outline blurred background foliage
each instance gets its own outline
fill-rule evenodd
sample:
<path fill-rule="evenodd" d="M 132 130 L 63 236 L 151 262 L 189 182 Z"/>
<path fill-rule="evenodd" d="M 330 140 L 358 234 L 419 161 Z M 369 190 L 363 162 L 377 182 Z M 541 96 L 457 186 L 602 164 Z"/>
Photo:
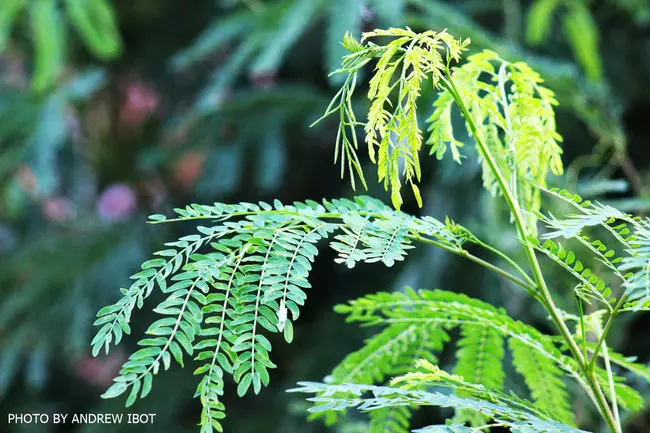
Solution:
<path fill-rule="evenodd" d="M 327 105 L 338 81 L 327 73 L 336 68 L 343 50 L 339 43 L 346 30 L 356 35 L 371 28 L 407 25 L 416 30 L 447 28 L 453 35 L 472 38 L 471 50 L 490 48 L 509 60 L 524 60 L 541 73 L 561 101 L 558 116 L 569 174 L 552 182 L 577 189 L 579 193 L 641 214 L 650 210 L 650 127 L 650 86 L 650 0 L 191 0 L 0 0 L 0 413 L 42 413 L 123 412 L 122 401 L 103 401 L 99 398 L 150 320 L 145 310 L 135 318 L 133 337 L 127 340 L 123 351 L 92 359 L 89 349 L 95 310 L 116 299 L 133 271 L 159 245 L 193 229 L 188 225 L 147 227 L 144 217 L 190 203 L 315 199 L 354 195 L 332 162 L 335 125 L 331 121 L 308 128 Z M 236 400 L 227 392 L 226 432 L 366 432 L 363 416 L 332 429 L 304 419 L 305 402 L 283 392 L 299 379 L 321 379 L 347 353 L 358 348 L 368 332 L 346 324 L 331 312 L 333 305 L 367 292 L 411 286 L 457 290 L 506 307 L 513 316 L 550 331 L 545 316 L 508 284 L 439 251 L 423 248 L 390 271 L 378 267 L 349 270 L 334 265 L 326 248 L 312 273 L 314 290 L 297 326 L 294 343 L 276 351 L 273 381 L 260 396 Z M 513 228 L 504 223 L 504 211 L 481 191 L 478 166 L 470 156 L 461 169 L 451 161 L 428 160 L 423 182 L 424 210 L 406 202 L 407 210 L 454 218 L 490 242 L 515 251 L 518 245 L 504 245 L 503 239 L 514 239 Z M 154 425 L 4 425 L 2 432 L 195 432 L 199 403 L 188 398 L 196 384 L 189 370 L 176 369 L 162 376 L 149 398 L 128 410 L 158 414 Z M 633 317 L 613 335 L 612 343 L 624 354 L 636 353 L 645 364 L 650 358 L 649 320 Z M 649 431 L 650 418 L 645 411 L 625 418 L 626 432 Z M 577 395 L 574 409 L 587 425 L 593 418 L 582 396 Z M 437 420 L 449 413 L 417 413 L 416 420 Z M 420 108 L 426 116 L 436 95 L 430 90 Z M 369 193 L 385 199 L 385 193 L 373 183 Z M 568 289 L 563 308 L 574 308 Z M 650 389 L 642 390 L 648 402 Z"/>

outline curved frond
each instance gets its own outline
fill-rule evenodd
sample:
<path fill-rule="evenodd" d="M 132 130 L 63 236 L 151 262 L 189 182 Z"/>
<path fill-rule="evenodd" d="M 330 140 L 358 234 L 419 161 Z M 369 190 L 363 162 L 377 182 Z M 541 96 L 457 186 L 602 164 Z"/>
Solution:
<path fill-rule="evenodd" d="M 534 211 L 539 210 L 541 205 L 540 193 L 530 182 L 546 185 L 546 178 L 550 172 L 557 175 L 563 173 L 560 144 L 562 137 L 556 133 L 554 108 L 557 104 L 553 92 L 542 86 L 542 78 L 525 64 L 520 62 L 513 63 L 503 60 L 494 51 L 486 50 L 469 57 L 463 65 L 453 69 L 452 76 L 455 88 L 445 87 L 434 105 L 434 113 L 428 118 L 430 135 L 427 143 L 431 145 L 431 152 L 441 159 L 449 148 L 454 160 L 461 163 L 459 148 L 463 145 L 454 136 L 450 113 L 455 102 L 452 92 L 456 91 L 464 102 L 480 137 L 486 144 L 499 169 L 510 182 L 510 188 L 520 201 L 523 208 L 533 211 L 528 217 L 529 228 L 535 234 L 537 218 Z M 483 167 L 483 186 L 494 195 L 500 193 L 495 176 L 483 155 L 479 154 Z M 481 80 L 486 75 L 490 80 Z M 468 133 L 472 133 L 468 124 Z"/>
<path fill-rule="evenodd" d="M 536 405 L 554 415 L 556 419 L 570 425 L 575 425 L 574 417 L 563 377 L 565 374 L 554 362 L 539 354 L 515 339 L 510 339 L 509 345 L 513 358 L 513 364 L 518 373 L 522 375 Z"/>
<path fill-rule="evenodd" d="M 410 433 L 411 417 L 411 412 L 408 407 L 402 406 L 387 407 L 389 408 L 380 409 L 370 412 L 370 423 L 367 433 Z"/>
<path fill-rule="evenodd" d="M 363 411 L 371 411 L 403 406 L 425 406 L 452 407 L 457 409 L 478 411 L 490 418 L 507 427 L 529 428 L 541 432 L 560 432 L 573 433 L 581 431 L 549 419 L 545 413 L 537 411 L 531 404 L 512 395 L 505 394 L 463 381 L 460 377 L 448 374 L 425 362 L 418 365 L 426 371 L 414 373 L 395 379 L 391 387 L 352 384 L 330 385 L 308 382 L 299 383 L 300 387 L 289 391 L 315 394 L 319 396 L 308 399 L 318 404 L 311 411 L 336 411 L 355 407 Z M 452 391 L 462 391 L 471 395 L 471 397 L 461 397 L 457 395 L 435 391 L 425 391 L 420 388 L 427 386 L 446 388 Z"/>
<path fill-rule="evenodd" d="M 339 230 L 331 246 L 340 253 L 338 261 L 350 264 L 360 262 L 393 265 L 396 260 L 403 260 L 414 239 L 430 238 L 460 252 L 464 238 L 446 225 L 432 218 L 416 218 L 397 211 L 374 199 L 361 197 L 354 200 L 335 200 L 318 203 L 311 201 L 286 206 L 280 202 L 230 205 L 216 203 L 211 206 L 192 205 L 176 211 L 178 218 L 170 220 L 161 215 L 151 216 L 152 222 L 202 220 L 215 224 L 197 227 L 198 233 L 167 244 L 167 249 L 157 252 L 158 257 L 143 264 L 142 271 L 132 277 L 135 281 L 118 302 L 100 310 L 96 324 L 101 327 L 93 341 L 93 353 L 109 349 L 111 342 L 119 343 L 124 333 L 129 333 L 132 309 L 141 307 L 156 286 L 168 297 L 153 310 L 163 317 L 152 324 L 139 344 L 144 347 L 130 356 L 104 398 L 115 397 L 129 391 L 127 406 L 150 392 L 154 375 L 162 369 L 169 370 L 172 358 L 183 366 L 185 355 L 193 356 L 201 363 L 194 373 L 201 377 L 195 396 L 202 401 L 201 425 L 204 432 L 220 431 L 224 410 L 221 400 L 226 376 L 231 375 L 237 384 L 237 393 L 242 396 L 251 389 L 256 393 L 269 383 L 269 369 L 275 368 L 270 355 L 272 348 L 267 333 L 282 333 L 287 343 L 293 340 L 293 322 L 297 319 L 310 287 L 308 276 L 318 251 L 317 244 Z M 373 383 L 411 367 L 416 357 L 435 360 L 434 351 L 439 350 L 448 337 L 443 329 L 431 324 L 413 325 L 395 324 L 374 338 L 359 353 L 352 355 L 333 372 L 333 377 L 346 376 L 345 380 Z"/>
<path fill-rule="evenodd" d="M 356 152 L 357 146 L 355 126 L 363 126 L 370 159 L 378 165 L 378 180 L 384 184 L 386 190 L 390 187 L 392 204 L 399 210 L 403 201 L 401 195 L 402 179 L 410 184 L 418 204 L 423 205 L 417 184 L 421 176 L 419 154 L 423 141 L 422 132 L 418 124 L 417 103 L 423 83 L 430 78 L 434 87 L 438 87 L 444 71 L 452 59 L 457 61 L 469 42 L 457 40 L 444 31 L 440 32 L 428 31 L 419 34 L 409 29 L 389 28 L 364 33 L 360 44 L 348 35 L 344 45 L 351 53 L 343 58 L 341 68 L 334 73 L 346 73 L 347 77 L 341 89 L 333 99 L 322 118 L 338 113 L 340 122 L 335 159 L 341 158 L 341 174 L 344 175 L 346 159 L 351 178 L 356 173 L 365 185 Z M 350 99 L 354 91 L 358 71 L 371 60 L 378 59 L 369 87 L 370 108 L 365 123 L 358 122 L 352 110 Z M 391 40 L 382 46 L 368 40 L 386 36 Z M 397 99 L 391 98 L 394 90 L 397 94 Z"/>
<path fill-rule="evenodd" d="M 335 307 L 335 311 L 348 315 L 347 321 L 368 324 L 437 324 L 447 327 L 470 325 L 489 326 L 506 338 L 515 339 L 541 355 L 555 362 L 565 371 L 575 374 L 577 366 L 572 359 L 565 356 L 557 349 L 551 339 L 532 327 L 511 318 L 500 310 L 484 302 L 461 294 L 440 290 L 416 290 L 408 288 L 401 292 L 390 293 L 384 292 L 367 295 L 363 297 Z"/>

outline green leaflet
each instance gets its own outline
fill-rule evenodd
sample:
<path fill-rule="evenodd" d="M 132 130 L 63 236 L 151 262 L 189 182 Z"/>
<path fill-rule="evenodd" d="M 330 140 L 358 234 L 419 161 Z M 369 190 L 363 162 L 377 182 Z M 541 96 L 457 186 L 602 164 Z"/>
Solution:
<path fill-rule="evenodd" d="M 361 29 L 362 17 L 361 10 L 364 5 L 363 0 L 332 0 L 331 5 L 329 23 L 327 31 L 327 42 L 325 48 L 327 72 L 337 70 L 340 64 L 340 60 L 346 53 L 347 49 L 341 42 L 341 36 L 349 32 L 351 35 L 357 35 L 361 33 Z M 339 86 L 343 84 L 344 77 L 340 75 L 330 75 L 330 80 L 331 84 Z"/>
<path fill-rule="evenodd" d="M 453 372 L 464 378 L 467 382 L 482 385 L 489 389 L 502 390 L 505 374 L 502 363 L 505 352 L 503 346 L 504 342 L 500 332 L 488 326 L 472 325 L 462 325 L 461 330 L 461 339 L 457 342 L 458 348 L 456 354 L 457 362 Z M 485 424 L 488 420 L 478 413 L 474 412 L 461 412 L 456 413 L 455 422 L 468 422 L 473 426 L 480 426 Z"/>
<path fill-rule="evenodd" d="M 97 56 L 102 59 L 110 59 L 120 54 L 122 46 L 116 20 L 111 5 L 105 0 L 65 0 L 66 10 L 71 23 L 77 30 L 86 43 L 89 49 Z"/>
<path fill-rule="evenodd" d="M 151 392 L 153 375 L 170 368 L 172 359 L 183 366 L 186 354 L 201 362 L 194 373 L 201 376 L 195 395 L 202 402 L 201 427 L 203 432 L 220 431 L 224 410 L 221 400 L 226 375 L 231 375 L 237 383 L 237 391 L 240 396 L 252 389 L 256 394 L 270 382 L 269 370 L 275 367 L 270 358 L 271 344 L 265 334 L 281 332 L 289 343 L 293 337 L 293 322 L 298 319 L 310 285 L 307 278 L 318 251 L 317 244 L 335 233 L 358 233 L 357 222 L 364 221 L 370 228 L 359 237 L 360 251 L 355 253 L 345 238 L 339 238 L 341 245 L 331 245 L 349 260 L 352 255 L 356 262 L 392 264 L 403 259 L 414 237 L 431 237 L 453 249 L 463 242 L 442 223 L 431 218 L 421 219 L 397 212 L 377 200 L 359 196 L 355 201 L 345 200 L 283 204 L 277 201 L 273 203 L 227 205 L 219 203 L 209 206 L 192 205 L 176 211 L 180 220 L 204 220 L 215 225 L 199 225 L 196 233 L 166 244 L 132 276 L 133 284 L 122 292 L 122 298 L 114 304 L 101 309 L 95 322 L 99 329 L 92 342 L 93 354 L 109 350 L 111 343 L 119 343 L 124 333 L 131 333 L 129 322 L 134 309 L 143 307 L 146 300 L 156 288 L 168 296 L 153 310 L 162 317 L 150 325 L 146 337 L 138 343 L 144 347 L 132 354 L 122 368 L 114 386 L 104 396 L 111 399 L 128 391 L 127 405 Z M 333 374 L 371 383 L 412 366 L 416 356 L 434 360 L 433 351 L 440 350 L 448 337 L 444 330 L 427 324 L 420 326 L 392 326 L 368 342 L 359 354 L 350 356 Z M 162 215 L 153 215 L 150 220 L 154 223 L 171 221 Z"/>
<path fill-rule="evenodd" d="M 29 5 L 30 24 L 35 43 L 35 61 L 34 74 L 32 78 L 32 87 L 37 91 L 43 91 L 55 83 L 62 69 L 64 60 L 64 50 L 65 24 L 61 13 L 55 0 L 35 0 Z"/>
<path fill-rule="evenodd" d="M 530 8 L 527 19 L 526 32 L 526 41 L 532 45 L 538 45 L 546 41 L 550 33 L 552 25 L 553 14 L 559 4 L 559 0 L 535 0 Z"/>
<path fill-rule="evenodd" d="M 581 432 L 576 429 L 548 419 L 544 414 L 536 411 L 530 404 L 513 396 L 494 391 L 490 391 L 479 385 L 471 385 L 456 376 L 445 373 L 430 366 L 425 373 L 415 373 L 396 379 L 391 387 L 352 384 L 332 385 L 307 382 L 298 383 L 300 387 L 289 391 L 319 395 L 308 399 L 318 404 L 311 411 L 342 410 L 355 407 L 363 411 L 372 411 L 401 406 L 434 406 L 479 411 L 505 425 L 520 428 L 538 429 L 531 431 L 552 432 Z M 471 393 L 472 397 L 461 397 L 451 394 L 446 394 L 435 391 L 424 391 L 418 388 L 425 385 L 443 387 L 453 390 L 461 389 L 466 392 Z M 394 386 L 403 383 L 402 387 Z"/>
<path fill-rule="evenodd" d="M 600 80 L 602 75 L 602 69 L 601 58 L 599 52 L 599 34 L 597 26 L 587 6 L 581 1 L 574 1 L 569 4 L 567 13 L 563 16 L 563 25 L 572 50 L 575 58 L 585 71 L 585 75 L 590 79 L 596 81 Z"/>
<path fill-rule="evenodd" d="M 511 339 L 509 345 L 513 358 L 513 363 L 518 373 L 522 375 L 530 391 L 533 401 L 540 407 L 546 410 L 558 420 L 573 426 L 575 422 L 564 380 L 565 373 L 553 362 L 547 358 L 539 355 L 517 340 Z"/>

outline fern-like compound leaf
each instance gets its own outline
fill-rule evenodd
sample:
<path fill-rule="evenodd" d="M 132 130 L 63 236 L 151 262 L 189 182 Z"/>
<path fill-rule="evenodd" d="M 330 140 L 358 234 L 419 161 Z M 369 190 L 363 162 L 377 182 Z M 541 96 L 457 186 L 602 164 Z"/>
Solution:
<path fill-rule="evenodd" d="M 555 420 L 572 425 L 573 420 L 565 382 L 566 376 L 580 377 L 581 371 L 573 359 L 566 356 L 556 348 L 551 338 L 531 327 L 508 317 L 503 311 L 481 301 L 460 294 L 438 290 L 432 291 L 407 289 L 402 293 L 377 293 L 352 301 L 348 305 L 336 306 L 336 311 L 347 314 L 349 321 L 371 324 L 410 325 L 434 324 L 449 329 L 460 325 L 462 338 L 459 342 L 458 361 L 454 372 L 468 383 L 480 385 L 489 390 L 502 391 L 504 378 L 503 360 L 504 356 L 504 340 L 508 340 L 508 345 L 512 352 L 515 369 L 523 376 L 539 409 Z M 456 420 L 470 423 L 475 426 L 484 425 L 487 421 L 485 414 L 471 411 L 459 411 Z M 598 374 L 603 374 L 604 370 L 597 368 Z"/>
<path fill-rule="evenodd" d="M 502 59 L 494 52 L 487 50 L 469 57 L 467 62 L 453 70 L 452 78 L 458 95 L 464 102 L 481 139 L 486 145 L 501 172 L 510 183 L 511 192 L 516 195 L 523 208 L 533 211 L 527 218 L 530 232 L 536 233 L 536 211 L 540 210 L 541 202 L 540 192 L 530 182 L 545 185 L 548 173 L 561 174 L 563 170 L 561 159 L 562 150 L 559 145 L 562 139 L 555 130 L 555 116 L 553 107 L 557 104 L 553 92 L 543 86 L 541 77 L 522 62 L 511 63 Z M 462 145 L 454 136 L 451 120 L 451 111 L 456 101 L 451 86 L 446 86 L 434 104 L 434 113 L 428 118 L 430 135 L 427 143 L 431 145 L 431 153 L 442 159 L 448 148 L 456 162 L 461 163 L 461 155 L 459 149 Z M 483 167 L 483 186 L 493 194 L 500 194 L 496 178 L 484 155 L 479 152 Z M 490 77 L 486 82 L 480 79 L 484 76 Z M 472 133 L 468 124 L 468 133 Z"/>
<path fill-rule="evenodd" d="M 525 345 L 512 338 L 509 343 L 513 358 L 513 363 L 518 373 L 522 375 L 530 391 L 532 399 L 535 404 L 553 414 L 555 418 L 569 425 L 575 425 L 575 421 L 563 376 L 566 374 L 554 362 L 530 349 Z"/>
<path fill-rule="evenodd" d="M 461 325 L 461 339 L 457 342 L 458 348 L 456 354 L 457 362 L 453 372 L 462 377 L 468 382 L 482 385 L 489 389 L 502 390 L 505 374 L 502 363 L 505 354 L 503 336 L 496 330 L 488 326 L 474 325 Z M 455 418 L 456 422 L 468 422 L 474 426 L 484 425 L 488 420 L 478 413 L 471 412 L 458 412 Z"/>
<path fill-rule="evenodd" d="M 528 237 L 527 242 L 537 250 L 544 254 L 567 271 L 578 280 L 579 283 L 575 290 L 576 295 L 586 302 L 591 304 L 591 300 L 596 300 L 602 303 L 611 309 L 611 305 L 617 300 L 612 295 L 612 289 L 599 277 L 590 269 L 585 267 L 573 251 L 568 251 L 560 244 L 556 243 L 549 239 L 542 244 L 533 237 Z"/>
<path fill-rule="evenodd" d="M 432 238 L 459 252 L 464 239 L 454 228 L 432 218 L 421 219 L 404 214 L 374 199 L 360 197 L 354 200 L 295 203 L 291 205 L 260 203 L 193 205 L 176 211 L 179 221 L 200 220 L 204 224 L 197 227 L 197 233 L 166 244 L 167 248 L 156 253 L 157 257 L 144 263 L 141 270 L 132 277 L 135 281 L 118 302 L 101 310 L 95 323 L 100 328 L 92 343 L 95 355 L 102 349 L 109 350 L 111 342 L 119 343 L 124 333 L 129 333 L 132 310 L 141 307 L 156 287 L 168 296 L 153 310 L 162 316 L 150 326 L 146 337 L 139 343 L 143 348 L 134 353 L 124 365 L 116 382 L 103 396 L 109 398 L 128 392 L 127 406 L 151 392 L 154 374 L 170 368 L 172 359 L 183 366 L 188 355 L 200 363 L 194 373 L 201 377 L 195 395 L 202 402 L 201 427 L 203 432 L 220 431 L 224 410 L 222 398 L 226 376 L 233 376 L 240 396 L 251 390 L 258 394 L 269 382 L 269 370 L 275 367 L 270 355 L 272 348 L 267 333 L 282 333 L 287 343 L 293 340 L 293 322 L 298 318 L 311 286 L 308 277 L 321 240 L 335 238 L 332 247 L 340 253 L 338 261 L 349 263 L 382 263 L 390 267 L 398 260 L 403 260 L 414 239 Z M 434 324 L 410 325 L 396 324 L 370 340 L 357 356 L 352 355 L 332 375 L 337 378 L 349 369 L 349 380 L 374 383 L 411 367 L 416 356 L 435 361 L 434 351 L 441 349 L 447 334 Z M 153 223 L 170 221 L 161 214 L 150 217 Z M 355 359 L 363 363 L 354 371 Z M 367 358 L 377 363 L 366 364 Z"/>
<path fill-rule="evenodd" d="M 363 411 L 372 411 L 401 406 L 435 406 L 478 411 L 507 427 L 528 428 L 532 431 L 577 433 L 579 430 L 550 419 L 545 413 L 537 411 L 531 404 L 512 395 L 505 394 L 463 381 L 460 377 L 448 374 L 423 361 L 419 365 L 425 372 L 411 373 L 394 380 L 392 386 L 380 386 L 349 384 L 333 385 L 305 382 L 298 383 L 300 387 L 289 391 L 318 395 L 309 399 L 317 404 L 310 411 L 338 411 L 356 407 Z M 434 386 L 456 391 L 461 390 L 471 395 L 471 397 L 461 397 L 457 395 L 435 391 L 425 391 L 421 388 Z"/>
<path fill-rule="evenodd" d="M 341 68 L 335 72 L 348 74 L 343 86 L 326 110 L 323 118 L 338 113 L 340 122 L 335 157 L 335 161 L 341 158 L 341 172 L 343 176 L 346 159 L 351 179 L 355 172 L 364 183 L 356 151 L 357 143 L 355 127 L 363 125 L 370 158 L 378 167 L 378 180 L 384 184 L 386 190 L 390 187 L 392 204 L 399 210 L 403 201 L 401 194 L 402 179 L 411 186 L 419 206 L 423 204 L 417 184 L 421 176 L 419 153 L 423 143 L 423 134 L 418 124 L 417 103 L 423 83 L 430 78 L 434 87 L 438 87 L 444 70 L 452 60 L 458 60 L 470 41 L 456 41 L 449 33 L 431 31 L 416 33 L 409 29 L 390 28 L 386 30 L 379 29 L 364 33 L 360 44 L 348 36 L 345 46 L 352 49 L 350 54 L 343 59 Z M 354 91 L 358 71 L 371 60 L 378 59 L 375 71 L 370 81 L 368 96 L 371 104 L 365 124 L 356 120 L 351 106 L 350 99 Z M 391 40 L 384 45 L 378 45 L 368 41 L 379 37 L 387 37 Z M 397 100 L 392 100 L 393 90 L 397 90 Z"/>
<path fill-rule="evenodd" d="M 410 433 L 411 417 L 411 412 L 409 408 L 404 406 L 394 406 L 388 408 L 376 410 L 369 413 L 370 421 L 368 433 Z"/>

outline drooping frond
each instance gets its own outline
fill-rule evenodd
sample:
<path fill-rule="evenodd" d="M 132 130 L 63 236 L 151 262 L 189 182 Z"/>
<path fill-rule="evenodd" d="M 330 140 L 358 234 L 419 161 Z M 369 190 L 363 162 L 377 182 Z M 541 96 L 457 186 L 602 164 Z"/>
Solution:
<path fill-rule="evenodd" d="M 156 253 L 158 257 L 143 264 L 142 271 L 132 277 L 135 281 L 116 304 L 100 310 L 96 324 L 101 327 L 93 342 L 93 353 L 109 349 L 111 342 L 119 343 L 124 332 L 130 332 L 130 316 L 133 309 L 141 307 L 156 286 L 168 297 L 153 310 L 163 317 L 152 324 L 147 331 L 148 337 L 139 342 L 143 348 L 134 353 L 124 365 L 116 382 L 103 396 L 109 398 L 130 391 L 127 406 L 150 392 L 153 378 L 161 369 L 169 370 L 172 358 L 182 365 L 186 354 L 201 362 L 195 373 L 201 377 L 196 393 L 203 406 L 201 420 L 202 432 L 220 431 L 224 408 L 221 399 L 226 375 L 233 375 L 239 396 L 251 389 L 256 393 L 269 383 L 269 369 L 276 367 L 270 359 L 271 345 L 266 333 L 283 333 L 287 343 L 293 340 L 293 324 L 311 286 L 307 278 L 316 255 L 318 242 L 340 231 L 332 246 L 346 262 L 382 263 L 390 266 L 397 260 L 403 260 L 414 239 L 431 238 L 459 252 L 464 240 L 446 225 L 432 218 L 416 218 L 397 211 L 376 200 L 361 197 L 356 200 L 335 200 L 321 204 L 312 201 L 286 206 L 277 201 L 272 205 L 266 203 L 229 205 L 217 203 L 212 206 L 193 205 L 176 211 L 179 217 L 174 220 L 201 220 L 215 224 L 198 227 L 198 233 L 167 244 L 168 248 Z M 432 359 L 423 354 L 441 348 L 448 337 L 444 331 L 431 324 L 413 325 L 396 324 L 369 341 L 356 357 L 352 355 L 334 372 L 333 377 L 345 376 L 345 380 L 373 383 L 412 366 L 415 356 Z M 168 221 L 164 216 L 155 215 L 150 218 L 155 223 Z"/>
<path fill-rule="evenodd" d="M 431 152 L 441 159 L 449 148 L 455 161 L 462 162 L 459 150 L 461 143 L 454 136 L 451 120 L 451 111 L 455 102 L 454 93 L 463 100 L 480 139 L 485 143 L 501 172 L 510 183 L 510 188 L 525 209 L 539 210 L 541 203 L 540 192 L 532 186 L 531 181 L 545 186 L 548 173 L 561 174 L 563 170 L 561 158 L 562 151 L 559 145 L 561 138 L 555 130 L 555 116 L 553 106 L 557 104 L 553 92 L 543 86 L 541 77 L 522 62 L 511 63 L 502 59 L 494 52 L 486 50 L 469 57 L 467 63 L 453 69 L 452 76 L 454 87 L 446 86 L 434 104 L 434 111 L 428 120 L 431 124 L 429 129 L 431 133 L 428 142 L 431 146 Z M 478 152 L 483 164 L 483 181 L 485 188 L 493 194 L 500 193 L 495 176 L 484 155 Z M 529 229 L 535 233 L 536 216 L 533 212 L 528 218 Z M 474 133 L 468 123 L 468 133 Z M 489 80 L 481 80 L 484 75 Z"/>
<path fill-rule="evenodd" d="M 392 203 L 398 210 L 402 203 L 401 191 L 402 177 L 410 185 L 420 206 L 422 202 L 417 184 L 421 176 L 419 157 L 418 153 L 422 146 L 422 132 L 418 124 L 417 103 L 423 83 L 430 78 L 434 87 L 438 87 L 444 70 L 452 60 L 458 60 L 469 41 L 456 40 L 446 32 L 427 31 L 422 33 L 416 33 L 409 29 L 388 28 L 364 33 L 360 44 L 347 34 L 344 45 L 351 53 L 343 58 L 342 65 L 335 73 L 347 73 L 347 78 L 325 113 L 323 117 L 338 113 L 340 122 L 335 158 L 341 157 L 343 175 L 346 159 L 351 177 L 356 172 L 363 179 L 356 154 L 357 142 L 355 126 L 364 126 L 366 140 L 371 161 L 378 165 L 378 180 L 384 184 L 385 190 L 390 187 Z M 358 71 L 373 58 L 378 59 L 369 87 L 368 97 L 371 103 L 366 123 L 357 122 L 352 110 L 350 99 L 354 91 Z M 384 45 L 377 45 L 371 42 L 363 43 L 379 36 L 392 38 Z M 397 98 L 391 96 L 396 92 Z"/>
<path fill-rule="evenodd" d="M 370 411 L 399 406 L 433 406 L 480 411 L 490 418 L 507 427 L 515 427 L 541 432 L 560 432 L 573 433 L 581 431 L 550 419 L 547 414 L 539 411 L 527 401 L 518 398 L 512 394 L 506 394 L 466 382 L 460 377 L 448 374 L 425 361 L 417 365 L 423 372 L 411 373 L 395 379 L 390 387 L 351 384 L 331 385 L 307 382 L 298 383 L 301 387 L 290 391 L 319 395 L 308 399 L 318 404 L 311 411 L 336 411 L 356 407 L 360 410 Z M 443 388 L 453 391 L 462 391 L 472 397 L 461 397 L 457 395 L 435 391 L 425 391 L 421 388 L 429 388 L 433 386 Z"/>
<path fill-rule="evenodd" d="M 525 345 L 514 339 L 510 339 L 509 345 L 513 358 L 513 364 L 518 373 L 522 375 L 529 390 L 533 401 L 540 407 L 555 415 L 557 419 L 569 425 L 575 425 L 574 417 L 563 377 L 565 374 L 554 362 L 530 349 Z"/>
<path fill-rule="evenodd" d="M 457 362 L 453 372 L 464 378 L 467 382 L 482 385 L 489 389 L 502 390 L 505 374 L 503 367 L 503 359 L 505 352 L 503 346 L 504 342 L 501 334 L 495 329 L 489 326 L 475 325 L 461 325 L 461 339 L 457 342 L 458 348 L 456 354 Z M 468 422 L 473 426 L 485 425 L 487 421 L 482 414 L 474 412 L 460 412 L 456 413 L 455 422 Z"/>
<path fill-rule="evenodd" d="M 348 314 L 348 321 L 352 321 L 370 324 L 419 324 L 430 323 L 449 328 L 460 326 L 462 338 L 459 343 L 460 351 L 454 373 L 463 377 L 466 382 L 481 385 L 488 389 L 499 391 L 503 388 L 504 373 L 502 363 L 504 355 L 503 340 L 507 339 L 511 350 L 516 371 L 522 375 L 531 392 L 531 396 L 539 408 L 558 421 L 573 425 L 573 419 L 564 379 L 570 375 L 580 379 L 582 373 L 574 360 L 562 354 L 555 346 L 550 337 L 525 324 L 514 320 L 498 309 L 481 301 L 459 294 L 437 290 L 433 291 L 408 289 L 403 293 L 377 293 L 352 301 L 346 305 L 336 307 L 336 311 Z M 470 422 L 473 426 L 484 425 L 488 420 L 482 414 L 470 411 L 459 411 L 456 421 Z M 601 375 L 605 371 L 597 368 Z"/>
<path fill-rule="evenodd" d="M 411 433 L 411 412 L 407 406 L 394 406 L 389 408 L 380 409 L 370 412 L 370 423 L 367 433 Z"/>

